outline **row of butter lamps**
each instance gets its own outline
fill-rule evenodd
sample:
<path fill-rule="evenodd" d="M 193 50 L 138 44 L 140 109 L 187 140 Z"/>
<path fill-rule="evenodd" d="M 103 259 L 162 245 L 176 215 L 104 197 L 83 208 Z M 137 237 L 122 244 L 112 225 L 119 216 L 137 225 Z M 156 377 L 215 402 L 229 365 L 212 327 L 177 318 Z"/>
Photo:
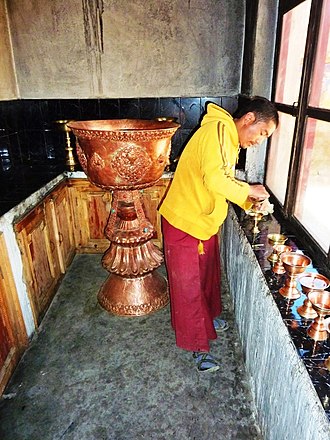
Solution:
<path fill-rule="evenodd" d="M 321 274 L 312 272 L 306 272 L 306 268 L 312 263 L 309 257 L 298 252 L 293 252 L 291 247 L 285 244 L 287 238 L 284 234 L 273 233 L 267 235 L 269 243 L 273 246 L 272 253 L 268 256 L 268 260 L 272 263 L 272 271 L 277 274 L 287 274 L 285 285 L 279 289 L 279 294 L 290 300 L 294 300 L 302 296 L 296 285 L 298 281 L 306 298 L 301 306 L 297 308 L 298 314 L 306 319 L 313 320 L 307 330 L 307 334 L 313 339 L 317 341 L 323 341 L 327 340 L 330 330 L 330 318 L 325 320 L 325 317 L 330 315 L 330 292 L 326 290 L 330 285 L 330 280 Z"/>

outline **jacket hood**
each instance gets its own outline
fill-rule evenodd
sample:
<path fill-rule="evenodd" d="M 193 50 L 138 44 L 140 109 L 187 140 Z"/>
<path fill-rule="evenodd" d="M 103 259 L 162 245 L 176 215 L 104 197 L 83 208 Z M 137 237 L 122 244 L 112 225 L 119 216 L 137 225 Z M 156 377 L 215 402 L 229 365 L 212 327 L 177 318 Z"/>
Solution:
<path fill-rule="evenodd" d="M 216 104 L 210 103 L 207 107 L 207 112 L 203 118 L 201 122 L 201 125 L 203 125 L 210 122 L 219 121 L 223 122 L 227 126 L 229 122 L 229 125 L 233 124 L 233 117 L 225 110 Z"/>
<path fill-rule="evenodd" d="M 230 137 L 231 143 L 237 147 L 237 155 L 239 150 L 239 138 L 237 130 L 236 125 L 232 116 L 225 110 L 216 104 L 210 103 L 207 107 L 207 112 L 203 118 L 201 122 L 201 126 L 204 126 L 209 123 L 218 123 L 220 122 L 226 127 L 227 133 Z"/>

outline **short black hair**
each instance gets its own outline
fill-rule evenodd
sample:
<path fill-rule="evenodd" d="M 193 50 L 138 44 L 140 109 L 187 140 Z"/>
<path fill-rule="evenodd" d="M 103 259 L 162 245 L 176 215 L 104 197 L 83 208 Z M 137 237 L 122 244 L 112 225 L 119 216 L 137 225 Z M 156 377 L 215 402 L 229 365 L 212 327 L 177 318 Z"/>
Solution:
<path fill-rule="evenodd" d="M 254 113 L 256 118 L 256 122 L 262 121 L 266 122 L 273 121 L 277 127 L 279 123 L 279 117 L 278 112 L 274 104 L 266 98 L 259 96 L 255 96 L 251 97 L 241 96 L 238 103 L 238 107 L 233 115 L 234 119 L 239 118 L 250 112 Z"/>

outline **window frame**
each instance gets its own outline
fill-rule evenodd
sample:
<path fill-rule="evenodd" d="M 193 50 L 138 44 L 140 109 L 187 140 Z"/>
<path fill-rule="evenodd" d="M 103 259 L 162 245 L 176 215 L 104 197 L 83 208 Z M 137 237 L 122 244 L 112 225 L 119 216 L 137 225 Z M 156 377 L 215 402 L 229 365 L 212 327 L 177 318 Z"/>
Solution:
<path fill-rule="evenodd" d="M 278 110 L 279 111 L 291 115 L 296 119 L 295 124 L 285 199 L 284 205 L 281 204 L 272 193 L 271 189 L 266 187 L 272 196 L 272 200 L 283 221 L 286 225 L 296 236 L 301 237 L 300 241 L 303 248 L 307 250 L 312 254 L 315 265 L 328 276 L 330 276 L 330 247 L 327 253 L 323 250 L 313 237 L 298 220 L 294 215 L 294 210 L 297 193 L 299 175 L 299 171 L 301 164 L 306 128 L 308 117 L 330 122 L 330 110 L 308 106 L 308 101 L 311 90 L 311 82 L 314 70 L 317 50 L 318 38 L 321 20 L 323 2 L 316 0 L 312 0 L 307 35 L 298 100 L 290 105 L 274 101 L 275 97 L 277 73 L 278 69 L 283 19 L 283 15 L 306 0 L 280 0 L 279 5 L 278 23 L 275 46 L 274 73 L 272 88 L 272 98 Z M 268 151 L 266 156 L 265 173 L 266 176 L 268 165 Z"/>

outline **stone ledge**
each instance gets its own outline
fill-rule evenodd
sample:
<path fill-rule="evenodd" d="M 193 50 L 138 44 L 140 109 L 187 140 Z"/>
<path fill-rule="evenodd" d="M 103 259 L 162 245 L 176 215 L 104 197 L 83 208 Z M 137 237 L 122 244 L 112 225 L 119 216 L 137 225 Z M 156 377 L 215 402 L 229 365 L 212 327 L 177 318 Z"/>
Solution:
<path fill-rule="evenodd" d="M 330 424 L 327 414 L 304 363 L 288 330 L 288 323 L 284 320 L 280 309 L 268 284 L 264 271 L 233 208 L 230 206 L 228 218 L 222 228 L 221 243 L 221 253 L 224 269 L 227 274 L 228 282 L 234 305 L 236 321 L 243 347 L 247 371 L 251 378 L 251 388 L 254 395 L 258 421 L 267 440 L 289 439 L 322 440 L 330 437 Z M 262 232 L 263 236 L 269 231 L 265 228 Z M 263 256 L 267 255 L 264 248 Z"/>

